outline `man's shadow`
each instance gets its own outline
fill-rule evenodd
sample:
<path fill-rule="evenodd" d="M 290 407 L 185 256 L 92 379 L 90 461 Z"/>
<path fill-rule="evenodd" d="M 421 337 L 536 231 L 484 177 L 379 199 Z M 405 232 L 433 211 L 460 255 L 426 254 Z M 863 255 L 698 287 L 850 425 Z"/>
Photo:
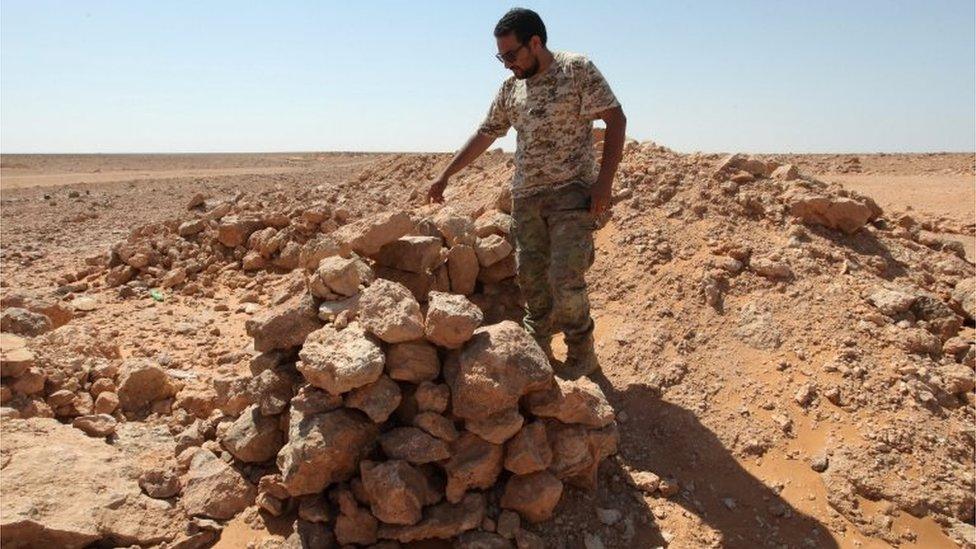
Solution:
<path fill-rule="evenodd" d="M 838 546 L 828 529 L 817 520 L 795 509 L 775 491 L 744 469 L 713 433 L 698 420 L 692 412 L 661 399 L 658 390 L 643 384 L 632 384 L 619 391 L 600 373 L 591 377 L 602 389 L 618 415 L 623 412 L 628 420 L 620 424 L 619 460 L 630 470 L 652 472 L 663 478 L 676 479 L 680 492 L 669 498 L 721 534 L 717 545 L 723 547 L 801 547 L 834 548 Z M 706 546 L 707 537 L 700 540 Z"/>

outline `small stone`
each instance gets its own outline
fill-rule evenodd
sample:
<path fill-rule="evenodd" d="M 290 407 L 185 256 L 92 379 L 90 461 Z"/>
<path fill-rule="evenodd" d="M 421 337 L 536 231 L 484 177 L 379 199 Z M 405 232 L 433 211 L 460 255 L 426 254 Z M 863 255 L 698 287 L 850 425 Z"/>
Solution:
<path fill-rule="evenodd" d="M 822 472 L 826 471 L 829 465 L 829 460 L 828 456 L 824 453 L 818 453 L 812 457 L 810 461 L 810 465 L 811 469 L 817 472 Z"/>
<path fill-rule="evenodd" d="M 116 418 L 106 414 L 96 414 L 76 417 L 72 422 L 72 426 L 81 430 L 90 436 L 98 438 L 102 437 L 106 437 L 114 433 L 117 425 Z"/>

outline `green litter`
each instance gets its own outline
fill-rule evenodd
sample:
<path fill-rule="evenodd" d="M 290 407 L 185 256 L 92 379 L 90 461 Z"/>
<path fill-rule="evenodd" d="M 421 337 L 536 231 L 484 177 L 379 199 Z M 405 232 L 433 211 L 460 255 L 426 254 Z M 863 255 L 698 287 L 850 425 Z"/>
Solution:
<path fill-rule="evenodd" d="M 162 302 L 164 299 L 163 293 L 156 289 L 153 289 L 149 291 L 149 295 L 153 298 L 152 299 L 158 302 Z"/>

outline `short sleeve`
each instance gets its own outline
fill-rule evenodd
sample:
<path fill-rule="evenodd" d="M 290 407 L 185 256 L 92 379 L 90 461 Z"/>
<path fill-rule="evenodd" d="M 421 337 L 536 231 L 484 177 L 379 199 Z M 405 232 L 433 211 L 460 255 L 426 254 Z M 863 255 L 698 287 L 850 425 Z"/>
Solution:
<path fill-rule="evenodd" d="M 581 93 L 581 116 L 588 119 L 595 119 L 602 111 L 621 106 L 602 74 L 590 60 L 586 59 L 583 64 L 578 77 Z"/>
<path fill-rule="evenodd" d="M 484 120 L 478 129 L 478 133 L 494 138 L 500 138 L 505 136 L 511 126 L 511 123 L 506 106 L 506 86 L 503 84 L 495 98 L 490 105 L 488 112 Z"/>

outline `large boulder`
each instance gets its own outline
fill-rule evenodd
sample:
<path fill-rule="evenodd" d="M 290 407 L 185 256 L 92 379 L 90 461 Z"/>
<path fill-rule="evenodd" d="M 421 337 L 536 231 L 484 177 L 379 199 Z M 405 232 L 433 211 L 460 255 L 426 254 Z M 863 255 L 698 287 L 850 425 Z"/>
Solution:
<path fill-rule="evenodd" d="M 450 374 L 448 381 L 452 388 L 453 410 L 456 416 L 466 419 L 483 419 L 497 412 L 517 407 L 519 399 L 527 393 L 546 388 L 553 377 L 553 371 L 544 352 L 528 333 L 512 320 L 499 323 L 477 329 L 462 350 L 458 359 L 457 371 Z"/>
<path fill-rule="evenodd" d="M 155 500 L 142 494 L 137 480 L 142 471 L 141 458 L 125 446 L 110 445 L 53 419 L 34 418 L 25 420 L 3 420 L 0 425 L 3 441 L 3 469 L 0 478 L 0 543 L 5 547 L 40 547 L 79 548 L 97 544 L 109 546 L 156 545 L 172 541 L 187 524 L 181 510 L 167 502 Z"/>
<path fill-rule="evenodd" d="M 248 335 L 254 338 L 254 348 L 259 352 L 269 351 L 275 349 L 288 349 L 302 345 L 308 335 L 321 327 L 323 323 L 318 317 L 318 309 L 314 297 L 308 293 L 300 293 L 246 321 L 245 328 Z"/>
<path fill-rule="evenodd" d="M 871 200 L 863 197 L 858 199 L 841 196 L 837 196 L 818 194 L 798 187 L 784 193 L 784 199 L 789 206 L 790 214 L 808 224 L 820 225 L 840 230 L 848 234 L 854 233 L 870 221 L 876 218 L 882 213 L 880 208 Z"/>
<path fill-rule="evenodd" d="M 128 359 L 123 364 L 120 371 L 117 391 L 121 408 L 125 411 L 136 411 L 156 401 L 171 397 L 176 394 L 176 388 L 165 371 L 160 367 L 147 359 Z"/>
<path fill-rule="evenodd" d="M 460 348 L 472 335 L 474 331 L 484 320 L 484 316 L 481 310 L 473 303 L 461 295 L 439 292 L 430 292 L 425 328 L 425 334 L 427 339 L 440 346 L 452 349 Z"/>
<path fill-rule="evenodd" d="M 327 325 L 309 335 L 299 354 L 300 361 L 295 366 L 311 384 L 334 394 L 340 394 L 376 381 L 383 373 L 385 357 L 379 346 L 369 339 L 357 323 L 353 323 L 340 331 Z"/>
<path fill-rule="evenodd" d="M 292 407 L 288 441 L 278 454 L 277 462 L 285 487 L 292 496 L 316 493 L 321 491 L 332 483 L 347 480 L 356 472 L 360 461 L 372 447 L 377 435 L 377 426 L 359 412 L 345 409 L 306 415 Z"/>
<path fill-rule="evenodd" d="M 257 493 L 257 489 L 239 473 L 218 457 L 208 450 L 200 448 L 193 453 L 184 482 L 183 494 L 181 500 L 189 516 L 200 516 L 222 520 L 230 519 L 253 503 Z"/>
<path fill-rule="evenodd" d="M 373 282 L 362 294 L 359 304 L 358 317 L 366 330 L 388 343 L 395 343 L 413 340 L 422 337 L 424 333 L 424 325 L 419 303 L 407 288 L 401 284 L 380 278 Z"/>

